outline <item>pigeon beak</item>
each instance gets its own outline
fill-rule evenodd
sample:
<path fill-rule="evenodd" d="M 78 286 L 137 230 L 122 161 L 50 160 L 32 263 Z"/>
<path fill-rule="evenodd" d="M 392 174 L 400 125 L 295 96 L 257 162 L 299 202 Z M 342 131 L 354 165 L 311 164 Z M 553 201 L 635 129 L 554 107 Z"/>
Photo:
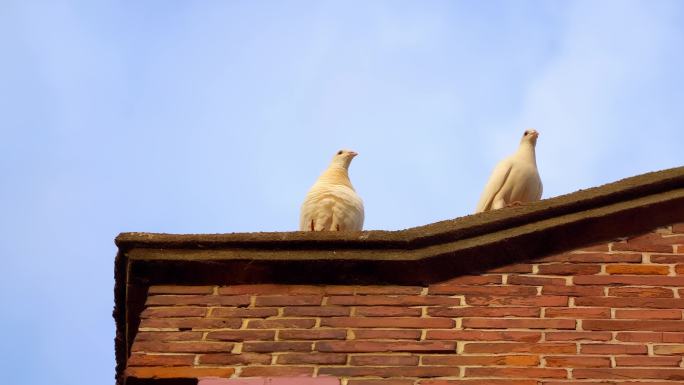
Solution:
<path fill-rule="evenodd" d="M 357 156 L 359 154 L 353 151 L 351 151 L 350 154 L 352 158 Z"/>

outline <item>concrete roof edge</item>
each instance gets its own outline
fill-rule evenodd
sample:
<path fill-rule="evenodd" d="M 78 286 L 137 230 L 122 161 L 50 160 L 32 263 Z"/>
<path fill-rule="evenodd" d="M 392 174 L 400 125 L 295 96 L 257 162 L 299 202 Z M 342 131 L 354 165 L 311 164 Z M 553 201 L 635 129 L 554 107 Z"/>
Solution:
<path fill-rule="evenodd" d="M 684 187 L 684 167 L 678 167 L 623 179 L 619 181 L 516 207 L 476 214 L 397 231 L 370 230 L 359 232 L 267 232 L 212 234 L 173 234 L 134 232 L 125 232 L 116 237 L 116 245 L 123 251 L 133 248 L 211 249 L 232 248 L 261 249 L 327 249 L 331 248 L 352 249 L 414 249 L 456 239 L 478 236 L 496 231 L 571 213 L 583 211 L 682 187 Z"/>

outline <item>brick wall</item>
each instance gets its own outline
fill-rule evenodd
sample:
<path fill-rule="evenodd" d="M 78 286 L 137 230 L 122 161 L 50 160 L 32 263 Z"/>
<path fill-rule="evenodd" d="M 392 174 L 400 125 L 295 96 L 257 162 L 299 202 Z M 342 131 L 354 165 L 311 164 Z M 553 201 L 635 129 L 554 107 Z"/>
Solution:
<path fill-rule="evenodd" d="M 562 254 L 461 277 L 427 287 L 413 286 L 328 286 L 280 285 L 202 286 L 151 286 L 126 372 L 127 376 L 143 378 L 160 377 L 250 377 L 335 376 L 348 385 L 462 385 L 663 384 L 684 383 L 684 319 L 684 224 L 678 224 L 632 238 L 598 245 Z"/>

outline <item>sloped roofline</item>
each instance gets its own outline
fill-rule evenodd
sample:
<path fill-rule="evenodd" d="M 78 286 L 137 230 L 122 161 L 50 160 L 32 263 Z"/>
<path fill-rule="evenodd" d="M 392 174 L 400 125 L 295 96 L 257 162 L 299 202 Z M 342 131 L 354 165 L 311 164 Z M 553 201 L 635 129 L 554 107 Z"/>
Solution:
<path fill-rule="evenodd" d="M 125 367 L 126 356 L 137 327 L 148 287 L 154 284 L 228 284 L 251 283 L 364 284 L 428 284 L 494 267 L 539 257 L 621 237 L 640 233 L 684 219 L 684 166 L 628 178 L 616 182 L 521 206 L 477 214 L 398 231 L 326 232 L 284 232 L 180 235 L 147 233 L 121 233 L 115 241 L 119 249 L 115 265 L 115 318 L 117 322 L 117 374 Z"/>

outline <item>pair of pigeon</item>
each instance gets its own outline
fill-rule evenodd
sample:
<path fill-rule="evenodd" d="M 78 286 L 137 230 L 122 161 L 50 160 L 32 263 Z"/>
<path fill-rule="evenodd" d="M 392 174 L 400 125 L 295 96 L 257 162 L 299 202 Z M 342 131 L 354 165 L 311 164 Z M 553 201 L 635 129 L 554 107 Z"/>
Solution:
<path fill-rule="evenodd" d="M 362 231 L 364 219 L 364 208 L 362 200 L 355 191 L 348 176 L 349 165 L 357 153 L 349 150 L 340 150 L 335 155 L 330 165 L 322 174 L 307 193 L 300 212 L 300 231 Z M 535 147 L 539 134 L 535 129 L 525 130 L 517 152 L 501 161 L 495 168 L 487 183 L 476 208 L 477 213 L 539 200 L 542 194 L 542 183 L 536 166 Z"/>

